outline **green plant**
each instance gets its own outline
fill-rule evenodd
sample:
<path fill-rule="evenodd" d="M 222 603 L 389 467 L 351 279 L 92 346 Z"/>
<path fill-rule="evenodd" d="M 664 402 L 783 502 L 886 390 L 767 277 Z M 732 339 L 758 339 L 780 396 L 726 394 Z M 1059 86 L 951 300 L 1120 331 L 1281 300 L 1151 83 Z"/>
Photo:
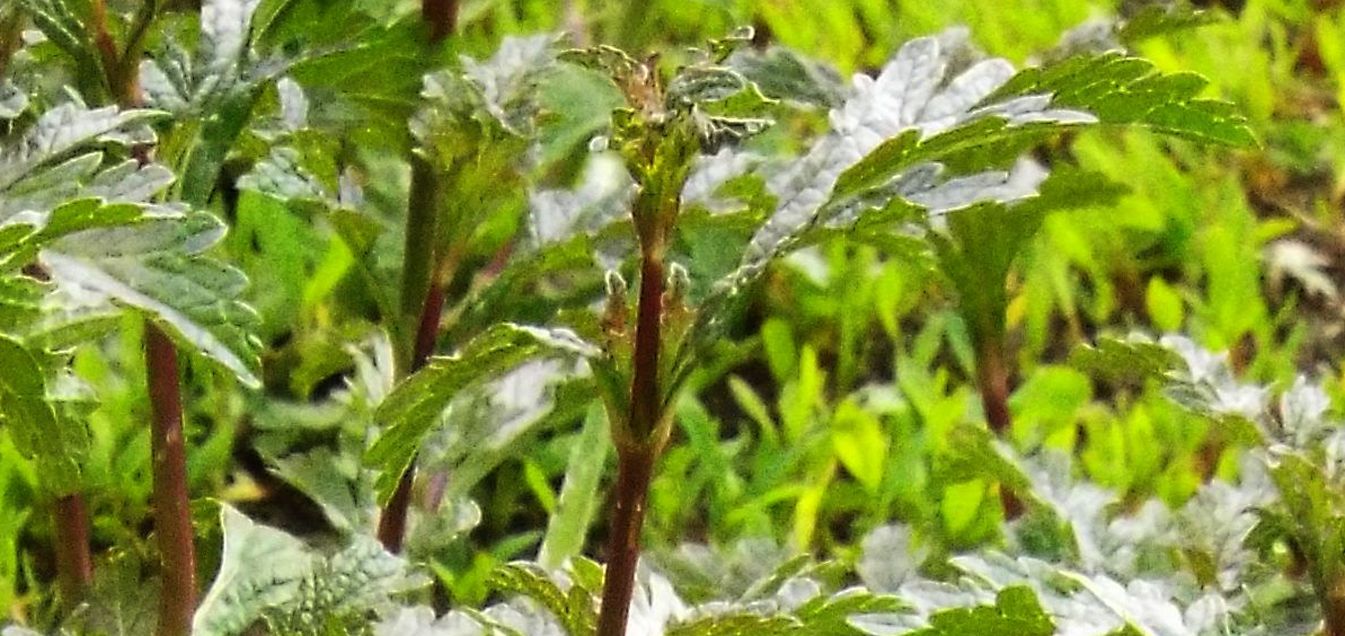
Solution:
<path fill-rule="evenodd" d="M 1307 340 L 1294 303 L 1330 297 L 1321 266 L 1295 265 L 1285 294 L 1259 301 L 1259 250 L 1297 227 L 1265 214 L 1200 146 L 1255 147 L 1246 120 L 1157 43 L 1154 63 L 1131 52 L 1144 38 L 1210 23 L 1212 14 L 1126 6 L 1127 21 L 1086 25 L 1022 70 L 974 49 L 961 29 L 896 45 L 902 29 L 932 30 L 947 10 L 840 1 L 802 22 L 791 3 L 670 3 L 601 11 L 584 3 L 324 2 L 320 0 L 207 0 L 201 3 L 30 0 L 0 10 L 0 257 L 1 455 L 26 457 L 9 473 L 0 519 L 23 521 L 52 501 L 54 539 L 31 529 L 0 535 L 0 601 L 24 594 L 15 622 L 70 632 L 131 633 L 158 619 L 160 633 L 677 634 L 1308 633 L 1323 615 L 1328 634 L 1340 633 L 1334 459 L 1327 393 L 1299 381 L 1268 418 L 1265 381 L 1290 377 Z M 1087 12 L 1082 2 L 1058 2 L 1024 20 L 975 19 L 996 51 L 1020 59 Z M 134 474 L 90 480 L 136 450 L 124 422 L 149 414 L 157 426 L 151 442 L 158 577 L 139 526 L 150 498 Z M 1205 344 L 1235 349 L 1226 368 L 1187 340 L 1111 340 L 1097 333 L 1134 326 L 1191 331 Z M 828 64 L 769 44 L 781 40 L 829 53 L 842 69 L 882 65 L 847 85 Z M 761 26 L 682 52 L 679 43 L 748 19 Z M 1274 33 L 1260 3 L 1235 28 Z M 565 26 L 581 49 L 565 51 L 561 36 L 507 34 Z M 643 58 L 597 43 L 610 40 L 663 52 Z M 215 580 L 194 613 L 196 571 Z M 58 578 L 44 570 L 42 545 L 54 544 Z M 48 578 L 63 579 L 62 604 L 49 604 Z M 608 529 L 589 530 L 608 497 Z M 222 495 L 228 502 L 190 507 L 191 497 Z"/>

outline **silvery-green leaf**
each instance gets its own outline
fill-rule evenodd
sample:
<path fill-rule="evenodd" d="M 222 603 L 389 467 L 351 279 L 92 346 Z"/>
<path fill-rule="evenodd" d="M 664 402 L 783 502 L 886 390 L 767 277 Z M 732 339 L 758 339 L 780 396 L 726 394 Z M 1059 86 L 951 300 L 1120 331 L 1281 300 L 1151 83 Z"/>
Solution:
<path fill-rule="evenodd" d="M 201 41 L 199 53 L 202 64 L 201 72 L 207 77 L 211 76 L 229 78 L 236 72 L 238 64 L 245 59 L 244 54 L 250 38 L 252 16 L 261 0 L 205 0 L 201 7 Z"/>
<path fill-rule="evenodd" d="M 536 248 L 565 240 L 577 234 L 592 232 L 623 216 L 633 191 L 633 184 L 621 161 L 611 153 L 596 153 L 591 156 L 575 189 L 535 190 L 529 194 L 529 230 L 531 241 Z"/>
<path fill-rule="evenodd" d="M 539 78 L 539 73 L 554 61 L 556 36 L 547 34 L 526 37 L 509 36 L 504 39 L 494 55 L 489 60 L 479 61 L 467 56 L 461 57 L 465 76 L 480 87 L 486 109 L 508 129 L 516 132 L 524 130 L 532 113 L 532 90 Z"/>
<path fill-rule="evenodd" d="M 1065 573 L 1069 577 L 1078 582 L 1109 610 L 1143 636 L 1202 636 L 1211 624 L 1216 624 L 1220 618 L 1207 603 L 1192 615 L 1194 625 L 1187 623 L 1184 609 L 1178 605 L 1169 586 L 1159 582 L 1136 579 L 1124 584 L 1104 575 L 1088 576 Z"/>
<path fill-rule="evenodd" d="M 903 132 L 915 143 L 974 119 L 996 116 L 1006 118 L 1011 124 L 1039 120 L 1054 121 L 1068 114 L 1048 112 L 1049 99 L 1034 101 L 1024 98 L 980 107 L 976 106 L 1014 75 L 1012 66 L 1002 58 L 979 61 L 949 80 L 945 76 L 957 53 L 933 37 L 915 39 L 904 45 L 875 79 L 861 74 L 854 77 L 852 95 L 830 114 L 831 132 L 813 145 L 807 153 L 786 170 L 772 178 L 768 184 L 779 200 L 779 209 L 754 237 L 743 262 L 751 263 L 766 257 L 791 235 L 814 221 L 820 207 L 828 200 L 842 173 L 889 140 L 903 139 Z M 1014 189 L 1012 196 L 1019 199 L 1021 189 Z M 906 196 L 919 192 L 907 191 Z"/>
<path fill-rule="evenodd" d="M 256 339 L 252 334 L 258 320 L 256 313 L 238 300 L 248 281 L 237 269 L 198 255 L 221 238 L 224 226 L 208 214 L 151 218 L 132 225 L 88 230 L 57 239 L 38 254 L 56 284 L 76 293 L 144 311 L 168 327 L 170 334 L 235 374 L 246 386 L 260 386 Z"/>
<path fill-rule="evenodd" d="M 67 152 L 106 138 L 118 141 L 127 139 L 126 132 L 159 116 L 156 111 L 130 110 L 121 111 L 114 107 L 106 107 L 90 110 L 77 103 L 65 103 L 46 112 L 25 132 L 18 142 L 0 150 L 0 194 L 42 164 L 63 157 Z"/>
<path fill-rule="evenodd" d="M 189 53 L 185 50 L 173 39 L 168 39 L 163 50 L 156 59 L 142 61 L 139 68 L 141 85 L 149 105 L 171 112 L 180 113 L 187 110 L 192 100 L 194 81 L 194 65 Z"/>
<path fill-rule="evenodd" d="M 572 356 L 595 352 L 596 347 L 583 342 L 572 332 L 565 330 L 549 330 L 501 322 L 472 340 L 456 355 L 431 358 L 423 368 L 398 385 L 379 407 L 375 417 L 386 427 L 365 456 L 368 464 L 379 467 L 383 472 L 379 480 L 380 500 L 390 496 L 395 483 L 420 448 L 424 438 L 434 427 L 448 406 L 466 389 L 493 381 L 536 357 L 560 354 Z M 529 414 L 540 405 L 532 399 L 520 398 L 510 390 L 501 392 L 500 410 L 509 414 L 491 422 L 504 422 L 501 426 L 487 426 L 487 435 L 498 439 L 512 436 L 521 423 L 535 419 Z M 538 381 L 535 387 L 524 381 L 513 384 L 515 391 L 547 391 L 547 383 Z"/>
<path fill-rule="evenodd" d="M 239 634 L 259 618 L 265 609 L 290 602 L 297 598 L 304 580 L 313 570 L 315 558 L 300 540 L 277 529 L 256 523 L 226 504 L 221 506 L 221 524 L 223 528 L 224 544 L 219 571 L 207 594 L 195 612 L 192 633 L 199 636 L 232 636 Z"/>
<path fill-rule="evenodd" d="M 910 529 L 903 525 L 885 525 L 872 531 L 863 539 L 861 557 L 856 569 L 862 581 L 871 589 L 877 592 L 893 593 L 898 591 L 901 585 L 914 575 L 925 555 L 923 550 L 916 549 L 913 545 Z"/>
<path fill-rule="evenodd" d="M 279 79 L 276 86 L 279 97 L 281 120 L 287 130 L 292 132 L 300 130 L 306 127 L 308 122 L 309 102 L 302 88 L 299 84 L 289 77 Z"/>
<path fill-rule="evenodd" d="M 713 155 L 702 155 L 697 160 L 683 187 L 682 199 L 684 207 L 699 205 L 714 212 L 732 209 L 733 206 L 719 199 L 716 194 L 720 187 L 732 179 L 755 169 L 763 163 L 763 158 L 751 152 L 745 152 L 732 148 L 723 148 Z"/>
<path fill-rule="evenodd" d="M 401 608 L 373 626 L 373 636 L 487 636 L 491 634 L 483 623 L 484 617 L 479 619 L 464 611 L 454 610 L 437 619 L 432 608 L 423 606 Z"/>
<path fill-rule="evenodd" d="M 137 160 L 129 160 L 98 173 L 94 178 L 82 191 L 85 196 L 97 197 L 110 202 L 121 202 L 148 203 L 156 195 L 176 180 L 171 171 L 159 164 L 153 163 L 142 165 Z"/>
<path fill-rule="evenodd" d="M 78 195 L 82 184 L 96 171 L 103 158 L 102 152 L 93 152 L 77 156 L 43 170 L 35 172 L 0 191 L 0 224 L 5 224 L 12 216 L 25 212 L 45 213 Z"/>
<path fill-rule="evenodd" d="M 268 156 L 255 164 L 252 170 L 238 180 L 238 187 L 242 189 L 253 190 L 284 201 L 314 201 L 335 204 L 335 200 L 317 178 L 308 173 L 301 164 L 302 157 L 299 152 L 292 147 L 274 147 Z"/>
<path fill-rule="evenodd" d="M 27 109 L 28 101 L 27 95 L 23 91 L 8 80 L 2 80 L 0 84 L 0 120 L 8 120 L 18 117 Z"/>
<path fill-rule="evenodd" d="M 1335 423 L 1325 416 L 1331 407 L 1330 397 L 1320 384 L 1308 380 L 1306 376 L 1299 375 L 1290 389 L 1280 396 L 1280 424 L 1285 436 L 1295 447 L 1306 448 L 1309 442 L 1322 437 L 1324 433 L 1332 431 Z"/>

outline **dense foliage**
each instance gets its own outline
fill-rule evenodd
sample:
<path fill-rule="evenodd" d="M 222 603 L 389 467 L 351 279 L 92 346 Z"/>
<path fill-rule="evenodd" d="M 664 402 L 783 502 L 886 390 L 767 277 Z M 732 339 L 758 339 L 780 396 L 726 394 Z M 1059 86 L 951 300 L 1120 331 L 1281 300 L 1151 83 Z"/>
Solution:
<path fill-rule="evenodd" d="M 1257 0 L 1198 8 L 1171 2 L 650 1 L 12 0 L 0 6 L 0 597 L 2 634 L 736 635 L 1345 635 L 1345 443 L 1342 321 L 1345 5 Z"/>

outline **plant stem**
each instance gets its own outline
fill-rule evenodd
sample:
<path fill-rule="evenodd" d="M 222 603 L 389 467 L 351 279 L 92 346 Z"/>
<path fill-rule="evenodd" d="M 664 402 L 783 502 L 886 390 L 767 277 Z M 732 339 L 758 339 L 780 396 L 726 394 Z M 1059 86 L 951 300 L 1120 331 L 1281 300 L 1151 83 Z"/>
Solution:
<path fill-rule="evenodd" d="M 619 453 L 615 499 L 612 511 L 606 569 L 597 636 L 625 636 L 630 605 L 633 592 L 640 547 L 640 535 L 646 508 L 647 494 L 656 457 L 652 448 L 643 452 L 624 448 Z"/>
<path fill-rule="evenodd" d="M 397 375 L 401 378 L 408 376 L 420 368 L 433 350 L 441 316 L 444 296 L 442 285 L 435 284 L 437 265 L 435 257 L 438 219 L 439 181 L 429 160 L 414 154 L 411 161 L 412 175 L 408 204 L 400 304 L 402 313 L 398 318 L 404 326 L 405 339 L 399 348 L 401 352 Z M 402 549 L 415 474 L 415 457 L 400 478 L 392 496 L 380 514 L 377 535 L 379 541 L 388 552 L 397 553 Z"/>
<path fill-rule="evenodd" d="M 72 608 L 85 598 L 92 584 L 93 568 L 90 546 L 90 521 L 86 504 L 82 495 L 76 493 L 60 497 L 54 501 L 53 519 L 55 526 L 57 568 L 61 591 L 66 606 Z"/>
<path fill-rule="evenodd" d="M 23 14 L 15 7 L 8 13 L 0 12 L 0 79 L 6 78 L 9 64 L 15 52 L 21 47 L 22 21 Z"/>
<path fill-rule="evenodd" d="M 1345 581 L 1337 583 L 1335 587 L 1327 592 L 1322 603 L 1322 608 L 1325 615 L 1325 635 L 1330 636 L 1345 636 Z"/>
<path fill-rule="evenodd" d="M 1005 364 L 1003 348 L 996 343 L 991 343 L 981 348 L 982 355 L 978 361 L 977 372 L 983 407 L 990 429 L 997 435 L 1007 435 L 1012 426 L 1011 415 L 1008 406 L 1009 388 L 1007 364 Z"/>
<path fill-rule="evenodd" d="M 153 419 L 151 428 L 154 516 L 161 561 L 161 587 L 157 636 L 186 636 L 190 630 L 196 595 L 195 560 L 187 481 L 177 354 L 175 347 L 164 332 L 154 324 L 146 322 L 145 338 L 147 371 Z"/>
<path fill-rule="evenodd" d="M 454 32 L 456 28 L 458 13 L 458 0 L 422 0 L 422 20 L 429 25 L 431 44 L 438 44 Z"/>
<path fill-rule="evenodd" d="M 378 530 L 378 538 L 386 550 L 394 554 L 401 551 L 405 533 L 415 472 L 414 458 L 399 480 L 397 487 L 381 515 Z M 422 367 L 434 348 L 444 300 L 444 286 L 436 284 L 432 286 L 425 299 L 422 321 L 416 335 L 416 344 L 411 365 L 412 372 Z"/>
<path fill-rule="evenodd" d="M 658 425 L 662 406 L 658 377 L 664 283 L 664 266 L 660 240 L 652 240 L 643 248 L 631 389 L 629 433 L 634 440 L 618 440 L 618 473 L 610 527 L 605 580 L 599 619 L 598 636 L 625 636 L 639 554 L 641 533 L 649 484 L 661 444 L 653 434 Z"/>
<path fill-rule="evenodd" d="M 1012 418 L 1008 407 L 1009 387 L 1009 373 L 1005 358 L 1004 348 L 998 340 L 981 346 L 977 369 L 977 380 L 981 394 L 983 408 L 991 431 L 996 435 L 1002 437 L 1008 435 L 1012 427 Z M 1002 485 L 999 492 L 1005 518 L 1010 521 L 1019 517 L 1025 512 L 1023 502 L 1011 491 Z"/>
<path fill-rule="evenodd" d="M 647 251 L 642 260 L 639 303 L 637 313 L 631 398 L 631 417 L 630 430 L 641 442 L 646 441 L 658 423 L 661 393 L 658 378 L 661 339 L 662 305 L 664 282 L 664 265 L 661 254 L 651 253 Z"/>

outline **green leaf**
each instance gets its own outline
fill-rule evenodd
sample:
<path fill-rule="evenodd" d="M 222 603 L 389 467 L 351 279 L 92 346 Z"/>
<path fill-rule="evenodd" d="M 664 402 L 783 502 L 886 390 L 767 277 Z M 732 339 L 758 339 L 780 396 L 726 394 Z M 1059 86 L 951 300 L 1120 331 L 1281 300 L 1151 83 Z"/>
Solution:
<path fill-rule="evenodd" d="M 48 372 L 41 367 L 38 356 L 18 341 L 0 334 L 0 420 L 9 430 L 19 451 L 36 461 L 43 488 L 48 492 L 57 496 L 76 491 L 80 486 L 81 456 L 89 447 L 89 433 L 83 422 L 57 406 L 59 400 L 47 383 Z"/>
<path fill-rule="evenodd" d="M 1220 14 L 1213 11 L 1194 10 L 1188 7 L 1158 4 L 1156 3 L 1145 6 L 1124 21 L 1116 31 L 1117 38 L 1129 45 L 1151 38 L 1180 32 L 1219 22 Z"/>
<path fill-rule="evenodd" d="M 489 583 L 492 588 L 502 591 L 521 595 L 538 603 L 560 621 L 567 634 L 582 636 L 596 632 L 597 617 L 592 600 L 583 588 L 576 586 L 570 591 L 580 593 L 574 598 L 559 587 L 540 567 L 526 562 L 518 562 L 501 565 L 491 573 Z"/>
<path fill-rule="evenodd" d="M 1096 116 L 1099 123 L 1109 125 L 1137 125 L 1163 133 L 1203 142 L 1239 147 L 1252 147 L 1258 144 L 1244 119 L 1229 102 L 1197 97 L 1208 82 L 1203 77 L 1190 73 L 1162 73 L 1149 61 L 1114 51 L 1106 53 L 1076 56 L 1048 66 L 1023 70 L 992 94 L 987 100 L 1038 94 L 1051 95 L 1051 103 L 1059 107 L 1083 110 Z"/>
<path fill-rule="evenodd" d="M 406 470 L 423 440 L 452 400 L 463 390 L 500 375 L 534 357 L 555 352 L 588 356 L 597 354 L 597 350 L 570 332 L 562 330 L 551 331 L 503 322 L 494 326 L 470 341 L 455 356 L 431 358 L 426 366 L 399 384 L 378 407 L 375 417 L 385 428 L 366 454 L 366 463 L 383 471 L 378 484 L 380 502 L 386 501 L 401 474 Z"/>
<path fill-rule="evenodd" d="M 256 523 L 230 506 L 221 505 L 221 516 L 224 544 L 219 570 L 208 592 L 195 612 L 192 633 L 204 636 L 232 636 L 241 633 L 259 619 L 264 610 L 296 599 L 303 579 L 313 569 L 314 557 L 300 540 L 277 529 Z"/>
<path fill-rule="evenodd" d="M 935 614 L 930 618 L 931 628 L 914 632 L 909 636 L 1050 636 L 1055 633 L 1055 627 L 1049 616 L 1043 611 L 1032 590 L 1024 586 L 1006 587 L 997 594 L 995 605 L 946 610 Z"/>
<path fill-rule="evenodd" d="M 115 107 L 104 107 L 91 110 L 79 103 L 65 103 L 43 113 L 31 127 L 14 143 L 0 149 L 0 197 L 8 196 L 8 191 L 42 165 L 65 157 L 68 152 L 91 144 L 104 142 L 139 143 L 153 141 L 153 136 L 144 125 L 162 116 L 160 112 L 147 110 L 120 110 Z"/>
<path fill-rule="evenodd" d="M 1151 278 L 1147 287 L 1145 297 L 1145 303 L 1146 309 L 1156 328 L 1165 332 L 1173 332 L 1180 329 L 1184 320 L 1184 308 L 1182 299 L 1175 289 L 1160 277 L 1156 276 Z"/>
<path fill-rule="evenodd" d="M 223 225 L 208 213 L 148 217 L 126 226 L 86 230 L 61 237 L 42 249 L 38 256 L 58 286 L 91 303 L 109 302 L 143 311 L 167 327 L 176 340 L 222 366 L 250 387 L 260 387 L 258 351 L 259 344 L 253 335 L 258 319 L 255 312 L 239 300 L 247 279 L 235 268 L 199 255 L 223 237 Z"/>
<path fill-rule="evenodd" d="M 0 80 L 0 120 L 12 120 L 25 112 L 28 106 L 28 96 L 8 79 Z"/>
<path fill-rule="evenodd" d="M 590 405 L 583 427 L 573 442 L 556 511 L 551 515 L 537 560 L 544 568 L 557 569 L 572 557 L 582 553 L 589 528 L 601 502 L 599 484 L 605 468 L 610 445 L 607 422 L 603 408 L 597 403 Z"/>
<path fill-rule="evenodd" d="M 1150 378 L 1160 378 L 1182 364 L 1181 357 L 1170 349 L 1154 342 L 1137 338 L 1120 339 L 1112 337 L 1100 337 L 1094 345 L 1081 345 L 1070 354 L 1070 363 L 1091 376 L 1114 381 L 1142 382 Z"/>

